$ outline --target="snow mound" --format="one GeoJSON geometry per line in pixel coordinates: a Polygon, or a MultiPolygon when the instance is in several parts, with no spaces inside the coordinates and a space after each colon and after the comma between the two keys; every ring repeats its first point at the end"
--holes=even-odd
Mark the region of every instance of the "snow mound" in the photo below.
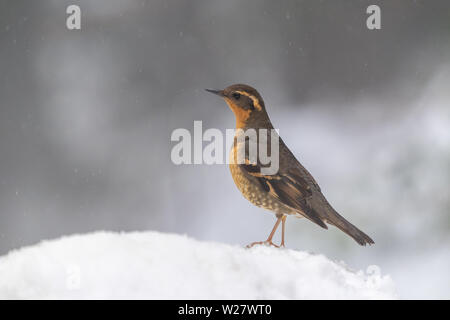
{"type": "Polygon", "coordinates": [[[396,299],[394,284],[389,276],[381,276],[375,266],[369,267],[373,272],[352,272],[343,265],[331,261],[324,256],[291,250],[259,246],[249,249],[217,243],[200,242],[181,235],[147,232],[123,233],[97,232],[92,234],[68,236],[11,252],[0,258],[0,299],[278,299],[396,299]]]}

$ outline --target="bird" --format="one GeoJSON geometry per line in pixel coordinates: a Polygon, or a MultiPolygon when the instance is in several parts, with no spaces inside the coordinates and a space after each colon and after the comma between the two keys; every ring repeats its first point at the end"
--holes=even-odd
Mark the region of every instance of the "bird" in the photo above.
{"type": "MultiPolygon", "coordinates": [[[[285,247],[285,224],[288,215],[300,218],[306,218],[324,229],[328,229],[328,224],[336,227],[355,240],[359,245],[374,244],[373,240],[366,234],[348,221],[333,208],[323,194],[317,182],[310,173],[296,158],[278,135],[278,146],[279,164],[278,171],[273,174],[263,174],[264,164],[260,161],[250,161],[247,153],[249,149],[247,137],[243,147],[235,135],[235,137],[230,154],[229,168],[235,184],[244,197],[253,204],[273,212],[276,218],[275,224],[266,240],[251,243],[247,247],[249,248],[259,244],[280,248],[285,247]],[[279,245],[273,243],[273,237],[281,222],[282,228],[281,241],[279,245]],[[245,147],[245,161],[234,161],[239,148],[245,147]]],[[[272,132],[274,128],[267,112],[264,101],[256,89],[246,84],[233,84],[222,90],[210,89],[205,90],[223,98],[235,115],[236,125],[236,130],[263,129],[272,132]]]]}

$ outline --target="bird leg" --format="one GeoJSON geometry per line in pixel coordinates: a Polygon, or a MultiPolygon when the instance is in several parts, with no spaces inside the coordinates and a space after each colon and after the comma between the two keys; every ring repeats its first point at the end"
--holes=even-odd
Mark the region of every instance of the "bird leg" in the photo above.
{"type": "Polygon", "coordinates": [[[285,224],[287,216],[288,215],[283,215],[282,218],[282,238],[281,242],[280,247],[285,247],[285,224]]]}
{"type": "MultiPolygon", "coordinates": [[[[284,215],[283,215],[279,217],[278,218],[269,236],[266,241],[253,242],[245,247],[250,248],[254,246],[254,245],[261,244],[272,246],[279,248],[281,246],[275,245],[272,241],[272,239],[279,225],[282,220],[284,215]]],[[[283,244],[284,246],[284,241],[283,244]]],[[[284,222],[283,223],[284,225],[284,222]]]]}

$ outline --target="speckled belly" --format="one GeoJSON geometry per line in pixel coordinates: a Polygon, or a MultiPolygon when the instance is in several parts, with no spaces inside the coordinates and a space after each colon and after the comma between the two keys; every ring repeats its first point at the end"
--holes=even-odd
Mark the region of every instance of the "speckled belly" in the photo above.
{"type": "MultiPolygon", "coordinates": [[[[272,211],[277,214],[296,214],[290,208],[286,206],[263,189],[257,179],[243,172],[239,165],[234,164],[230,164],[229,166],[231,174],[236,185],[246,199],[256,206],[272,211]]],[[[233,154],[233,150],[230,154],[230,158],[233,154]]]]}

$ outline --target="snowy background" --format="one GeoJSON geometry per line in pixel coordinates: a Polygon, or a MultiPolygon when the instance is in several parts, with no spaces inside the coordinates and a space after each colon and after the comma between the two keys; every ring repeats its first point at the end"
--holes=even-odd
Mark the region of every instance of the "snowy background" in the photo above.
{"type": "Polygon", "coordinates": [[[266,237],[274,222],[273,216],[249,204],[235,188],[226,166],[175,166],[170,161],[170,135],[175,128],[193,128],[193,120],[202,120],[204,128],[230,129],[234,124],[233,116],[224,103],[204,92],[203,87],[220,88],[235,82],[250,83],[262,93],[274,124],[292,151],[312,173],[335,208],[374,239],[376,246],[361,248],[337,229],[323,230],[304,220],[287,219],[287,248],[323,254],[333,260],[342,261],[357,270],[377,265],[394,280],[400,298],[450,298],[450,105],[450,3],[446,1],[300,1],[152,1],[76,1],[82,9],[82,31],[70,31],[65,28],[66,7],[75,1],[0,1],[0,255],[48,239],[100,230],[126,231],[147,230],[185,234],[197,239],[241,246],[266,237]],[[367,5],[378,3],[382,10],[382,30],[370,31],[365,27],[367,5]]]}

